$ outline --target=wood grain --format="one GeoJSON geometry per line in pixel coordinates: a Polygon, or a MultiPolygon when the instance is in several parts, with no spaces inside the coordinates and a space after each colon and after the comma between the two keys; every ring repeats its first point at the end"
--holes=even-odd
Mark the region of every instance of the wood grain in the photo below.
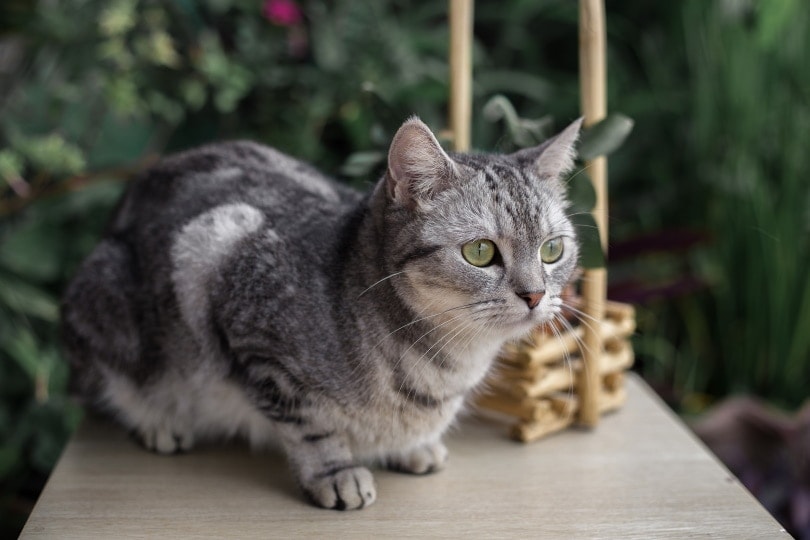
{"type": "Polygon", "coordinates": [[[253,454],[239,446],[201,448],[183,456],[161,457],[142,451],[118,428],[88,420],[68,446],[22,534],[22,538],[335,538],[417,537],[422,538],[677,538],[700,537],[739,538],[790,538],[768,514],[632,374],[625,381],[629,400],[619,412],[606,416],[594,431],[568,430],[535,444],[523,445],[508,440],[501,424],[469,419],[449,437],[450,459],[446,470],[427,477],[414,477],[381,471],[376,473],[379,499],[373,507],[357,512],[341,513],[313,508],[304,502],[279,454],[253,454]]]}
{"type": "Polygon", "coordinates": [[[472,62],[473,18],[474,4],[473,0],[449,0],[450,48],[449,54],[450,60],[450,128],[453,139],[453,149],[458,152],[465,152],[469,150],[471,137],[472,94],[472,62]]]}
{"type": "MultiPolygon", "coordinates": [[[[581,106],[585,128],[603,119],[607,113],[606,74],[606,26],[603,0],[579,0],[579,46],[581,106]]],[[[578,421],[582,426],[594,427],[599,421],[598,397],[600,390],[600,382],[597,375],[600,371],[599,365],[602,354],[603,342],[596,328],[587,325],[584,332],[582,356],[587,368],[580,372],[578,388],[580,403],[578,421]]],[[[607,292],[607,274],[605,268],[584,270],[582,280],[583,310],[588,321],[601,321],[604,317],[607,292]]],[[[607,253],[607,162],[605,157],[601,156],[584,164],[593,184],[596,196],[596,204],[592,214],[598,226],[603,252],[607,253]]]]}

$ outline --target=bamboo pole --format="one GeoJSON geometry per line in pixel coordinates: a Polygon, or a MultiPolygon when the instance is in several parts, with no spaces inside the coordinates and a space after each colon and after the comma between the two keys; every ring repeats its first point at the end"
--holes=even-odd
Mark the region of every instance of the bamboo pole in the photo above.
{"type": "MultiPolygon", "coordinates": [[[[606,64],[605,51],[606,43],[604,6],[602,0],[579,0],[579,31],[581,106],[585,126],[591,125],[606,117],[606,64]]],[[[577,419],[579,424],[588,427],[596,426],[599,418],[600,373],[599,364],[604,344],[598,326],[587,321],[601,321],[604,317],[606,293],[606,268],[588,270],[584,272],[582,284],[585,318],[585,331],[582,348],[585,369],[579,373],[580,406],[577,419]]],[[[606,158],[602,156],[585,163],[596,193],[596,204],[593,211],[595,220],[599,228],[600,239],[603,251],[607,251],[607,165],[606,158]]]]}
{"type": "Polygon", "coordinates": [[[450,129],[452,133],[453,149],[461,153],[470,149],[470,133],[472,106],[472,62],[473,8],[474,4],[473,0],[449,0],[450,32],[450,129]]]}

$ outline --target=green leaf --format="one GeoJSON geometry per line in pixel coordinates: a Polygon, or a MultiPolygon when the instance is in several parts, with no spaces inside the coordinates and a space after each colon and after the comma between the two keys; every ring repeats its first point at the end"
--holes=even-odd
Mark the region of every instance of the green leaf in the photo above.
{"type": "Polygon", "coordinates": [[[378,151],[362,151],[351,154],[343,165],[340,170],[341,174],[351,177],[365,176],[371,173],[371,171],[385,159],[385,153],[378,151]]]}
{"type": "Polygon", "coordinates": [[[545,139],[552,120],[549,115],[538,119],[528,119],[519,117],[512,103],[504,95],[495,95],[484,105],[483,114],[486,120],[494,123],[500,120],[504,121],[512,140],[518,147],[523,148],[536,145],[545,139]]]}
{"type": "Polygon", "coordinates": [[[591,180],[584,169],[580,169],[570,177],[568,184],[568,195],[571,206],[572,212],[591,212],[596,204],[596,193],[591,180]]]}
{"type": "Polygon", "coordinates": [[[54,297],[42,290],[26,283],[21,280],[7,276],[0,275],[0,303],[4,304],[10,309],[19,313],[35,317],[54,323],[58,317],[58,302],[54,297]]]}
{"type": "Polygon", "coordinates": [[[605,266],[605,256],[601,246],[598,228],[594,218],[590,212],[577,212],[570,217],[577,232],[577,236],[580,246],[580,266],[587,269],[601,268],[605,266]]]}
{"type": "Polygon", "coordinates": [[[29,375],[32,380],[36,378],[40,370],[40,360],[39,349],[32,333],[24,328],[17,328],[15,334],[6,338],[3,343],[5,352],[16,362],[19,367],[29,375]]]}
{"type": "Polygon", "coordinates": [[[23,160],[17,153],[10,149],[2,149],[0,152],[0,179],[6,180],[20,177],[23,169],[23,160]]]}
{"type": "Polygon", "coordinates": [[[54,224],[32,216],[15,227],[5,236],[0,244],[0,263],[16,273],[36,281],[49,281],[57,278],[61,269],[61,248],[64,237],[54,224]]]}
{"type": "Polygon", "coordinates": [[[13,142],[16,150],[30,162],[33,167],[55,174],[76,174],[82,172],[86,165],[86,160],[83,152],[75,143],[69,142],[59,134],[54,133],[49,135],[30,137],[19,137],[13,142]]]}
{"type": "Polygon", "coordinates": [[[579,156],[584,160],[590,160],[603,155],[608,155],[620,147],[632,130],[634,124],[633,120],[619,113],[609,115],[601,121],[585,129],[582,134],[579,145],[579,156]]]}

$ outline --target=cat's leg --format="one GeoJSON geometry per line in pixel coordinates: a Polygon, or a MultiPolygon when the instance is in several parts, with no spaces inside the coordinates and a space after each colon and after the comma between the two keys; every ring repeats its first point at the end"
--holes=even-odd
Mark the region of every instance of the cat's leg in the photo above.
{"type": "Polygon", "coordinates": [[[360,465],[354,460],[346,438],[340,434],[327,429],[320,429],[307,421],[299,424],[278,424],[278,430],[282,437],[282,442],[294,473],[305,495],[316,505],[324,508],[340,510],[360,509],[371,505],[376,499],[376,485],[372,474],[368,468],[360,465]]]}
{"type": "Polygon", "coordinates": [[[128,427],[133,435],[146,449],[162,455],[169,455],[190,451],[196,442],[193,421],[195,406],[193,400],[194,388],[189,382],[172,373],[164,373],[161,379],[155,383],[139,385],[125,376],[105,370],[104,390],[100,404],[123,424],[128,427]],[[184,392],[177,391],[184,388],[184,392]]]}
{"type": "MultiPolygon", "coordinates": [[[[376,487],[372,473],[357,460],[353,454],[350,435],[339,426],[347,426],[347,420],[339,413],[340,405],[317,392],[299,376],[295,360],[285,355],[273,356],[257,354],[247,346],[253,342],[244,343],[235,338],[230,340],[232,353],[237,360],[232,367],[234,375],[242,386],[253,407],[272,423],[275,433],[282,445],[293,473],[303,492],[316,505],[324,508],[340,510],[360,509],[370,505],[376,500],[376,487]]],[[[267,350],[271,348],[263,345],[262,349],[267,350]]]]}
{"type": "Polygon", "coordinates": [[[447,461],[448,453],[447,449],[441,441],[436,441],[422,445],[410,450],[391,454],[385,460],[386,467],[393,471],[419,475],[428,474],[441,470],[447,461]]]}
{"type": "Polygon", "coordinates": [[[124,424],[148,449],[165,454],[191,449],[194,434],[177,417],[176,411],[183,411],[176,403],[177,391],[164,383],[148,384],[164,367],[164,361],[155,355],[145,355],[143,350],[152,348],[145,344],[141,324],[144,318],[138,300],[138,276],[133,254],[126,243],[108,238],[99,243],[84,263],[66,291],[61,314],[64,349],[71,366],[71,390],[84,404],[106,412],[124,424]]]}

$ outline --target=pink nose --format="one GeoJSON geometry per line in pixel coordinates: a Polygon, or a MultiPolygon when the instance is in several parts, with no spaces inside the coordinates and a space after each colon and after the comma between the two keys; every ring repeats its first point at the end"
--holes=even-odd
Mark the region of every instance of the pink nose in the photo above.
{"type": "Polygon", "coordinates": [[[544,292],[536,292],[532,293],[519,293],[518,296],[525,300],[529,308],[532,309],[536,307],[540,302],[544,295],[544,292]]]}

